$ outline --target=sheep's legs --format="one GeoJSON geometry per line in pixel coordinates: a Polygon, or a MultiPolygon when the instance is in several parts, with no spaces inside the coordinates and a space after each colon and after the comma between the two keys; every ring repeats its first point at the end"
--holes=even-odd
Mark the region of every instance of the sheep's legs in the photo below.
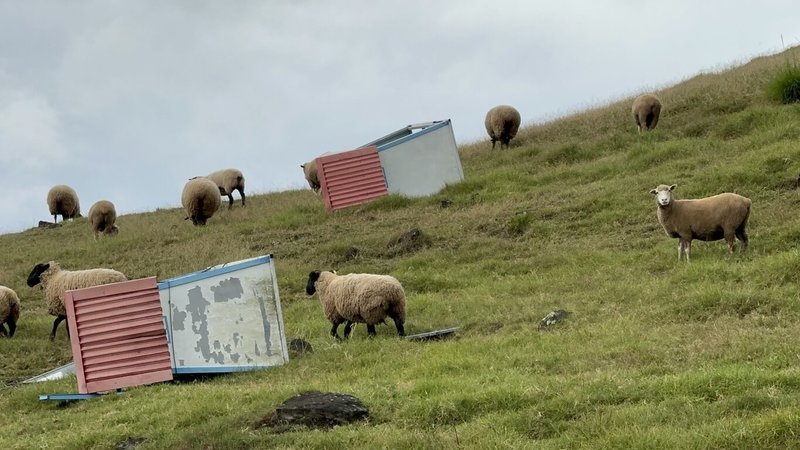
{"type": "Polygon", "coordinates": [[[741,229],[737,230],[735,234],[737,238],[741,241],[741,252],[744,252],[747,248],[749,242],[749,238],[744,228],[739,228],[741,229]]]}
{"type": "MultiPolygon", "coordinates": [[[[50,341],[54,340],[56,333],[57,328],[60,323],[66,319],[66,316],[60,315],[58,315],[54,321],[52,331],[50,337],[50,341]]],[[[69,338],[69,331],[67,327],[67,335],[69,338]]]]}
{"type": "Polygon", "coordinates": [[[353,322],[351,321],[347,321],[345,325],[344,332],[344,338],[347,339],[348,339],[351,333],[353,322]]]}
{"type": "Polygon", "coordinates": [[[234,200],[232,194],[232,193],[227,194],[227,195],[229,199],[229,208],[227,209],[231,209],[234,202],[234,200]]]}
{"type": "MultiPolygon", "coordinates": [[[[7,321],[8,331],[8,337],[13,337],[15,333],[16,325],[16,323],[13,317],[9,317],[7,321]]],[[[0,325],[0,328],[1,326],[4,330],[4,327],[0,325]]]]}
{"type": "Polygon", "coordinates": [[[735,248],[735,235],[731,234],[729,235],[725,235],[725,239],[729,249],[729,253],[731,256],[734,252],[735,248]]]}
{"type": "Polygon", "coordinates": [[[391,313],[388,314],[393,320],[399,336],[405,336],[405,332],[403,322],[397,314],[389,312],[391,313]]]}
{"type": "Polygon", "coordinates": [[[237,190],[239,193],[241,197],[242,202],[242,206],[245,207],[246,195],[245,197],[244,189],[242,188],[237,188],[237,190]]]}
{"type": "Polygon", "coordinates": [[[340,320],[342,321],[335,321],[332,323],[332,327],[330,332],[331,336],[335,337],[337,339],[341,339],[338,335],[338,328],[340,324],[344,322],[344,320],[340,320]]]}
{"type": "Polygon", "coordinates": [[[681,238],[679,241],[678,250],[679,262],[682,258],[684,255],[686,260],[688,263],[690,260],[691,240],[685,240],[681,238]]]}
{"type": "Polygon", "coordinates": [[[367,329],[369,338],[370,337],[375,337],[376,335],[376,331],[374,323],[373,325],[367,324],[367,329]]]}

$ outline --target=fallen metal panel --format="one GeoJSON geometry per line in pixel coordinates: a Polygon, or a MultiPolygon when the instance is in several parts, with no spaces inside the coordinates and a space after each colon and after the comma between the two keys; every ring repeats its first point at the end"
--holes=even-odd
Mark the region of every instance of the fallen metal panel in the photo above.
{"type": "Polygon", "coordinates": [[[161,302],[166,319],[173,369],[176,374],[195,373],[220,373],[258,369],[285,364],[288,360],[288,351],[286,343],[276,277],[272,258],[264,256],[221,265],[159,283],[161,302]]]}
{"type": "Polygon", "coordinates": [[[434,194],[450,183],[455,183],[464,179],[463,172],[454,135],[451,120],[445,120],[415,133],[384,144],[378,147],[380,162],[383,168],[389,193],[410,196],[422,196],[434,194]]]}
{"type": "Polygon", "coordinates": [[[365,203],[388,194],[387,185],[376,146],[371,146],[350,151],[321,156],[316,159],[319,178],[327,211],[332,211],[365,203]]]}
{"type": "Polygon", "coordinates": [[[78,383],[79,393],[86,394],[139,385],[171,380],[172,376],[169,351],[158,290],[154,277],[77,290],[67,291],[64,298],[70,332],[70,338],[78,383]]]}
{"type": "Polygon", "coordinates": [[[35,383],[39,382],[55,380],[60,379],[66,377],[75,373],[75,362],[71,362],[62,366],[51,370],[42,374],[27,379],[22,382],[24,384],[35,383]]]}

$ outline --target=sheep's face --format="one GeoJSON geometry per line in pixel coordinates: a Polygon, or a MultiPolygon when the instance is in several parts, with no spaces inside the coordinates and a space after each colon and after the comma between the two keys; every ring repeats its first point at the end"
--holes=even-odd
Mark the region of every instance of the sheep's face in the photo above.
{"type": "Polygon", "coordinates": [[[316,292],[316,288],[315,283],[319,279],[320,273],[319,271],[310,272],[309,277],[306,288],[307,295],[311,296],[316,292]]]}
{"type": "Polygon", "coordinates": [[[652,194],[656,195],[656,201],[658,205],[664,207],[669,205],[672,201],[672,191],[675,189],[676,185],[666,186],[668,185],[659,185],[658,187],[650,191],[652,194]]]}
{"type": "Polygon", "coordinates": [[[47,263],[40,263],[35,266],[29,275],[28,280],[27,278],[27,283],[29,287],[33,287],[41,282],[41,275],[51,266],[47,263]]]}

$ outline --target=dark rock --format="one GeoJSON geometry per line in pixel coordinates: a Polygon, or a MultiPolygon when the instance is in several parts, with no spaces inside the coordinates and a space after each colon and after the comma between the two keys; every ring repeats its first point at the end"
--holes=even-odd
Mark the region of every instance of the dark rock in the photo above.
{"type": "Polygon", "coordinates": [[[350,246],[346,251],[344,255],[344,261],[351,261],[356,259],[359,255],[359,249],[354,246],[350,246]]]}
{"type": "Polygon", "coordinates": [[[416,227],[391,239],[387,246],[387,253],[389,257],[394,256],[412,253],[431,245],[431,238],[420,229],[416,227]]]}
{"type": "Polygon", "coordinates": [[[368,410],[359,399],[351,395],[336,393],[309,392],[300,394],[287,400],[276,408],[275,413],[263,418],[257,426],[268,427],[278,432],[287,431],[297,427],[305,427],[326,429],[334,426],[347,424],[356,421],[366,419],[369,414],[368,410]]]}
{"type": "Polygon", "coordinates": [[[560,309],[557,309],[547,314],[539,323],[538,330],[546,330],[570,316],[572,313],[568,311],[560,309]]]}
{"type": "Polygon", "coordinates": [[[453,202],[449,199],[443,199],[442,201],[441,199],[440,206],[442,208],[448,208],[452,203],[453,202]]]}
{"type": "Polygon", "coordinates": [[[53,223],[45,221],[39,221],[38,226],[40,228],[55,228],[63,226],[61,225],[63,224],[57,223],[53,223]]]}
{"type": "Polygon", "coordinates": [[[131,450],[146,442],[147,439],[142,437],[130,437],[125,440],[119,443],[115,446],[115,450],[131,450]]]}
{"type": "Polygon", "coordinates": [[[313,353],[313,349],[312,345],[308,342],[302,339],[298,338],[293,338],[289,343],[288,348],[290,353],[294,356],[299,356],[306,353],[313,353]]]}

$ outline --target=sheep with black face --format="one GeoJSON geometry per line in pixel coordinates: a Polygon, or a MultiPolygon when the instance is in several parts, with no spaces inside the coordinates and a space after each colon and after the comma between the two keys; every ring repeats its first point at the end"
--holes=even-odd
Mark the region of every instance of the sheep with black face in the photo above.
{"type": "Polygon", "coordinates": [[[349,338],[353,323],[366,323],[369,336],[376,336],[375,324],[384,323],[387,316],[393,319],[399,336],[405,336],[405,294],[401,284],[396,278],[386,275],[364,274],[352,274],[340,276],[330,271],[314,271],[309,274],[306,290],[307,295],[318,294],[325,316],[333,325],[330,332],[333,337],[339,338],[337,331],[340,324],[345,323],[344,338],[349,338]]]}

